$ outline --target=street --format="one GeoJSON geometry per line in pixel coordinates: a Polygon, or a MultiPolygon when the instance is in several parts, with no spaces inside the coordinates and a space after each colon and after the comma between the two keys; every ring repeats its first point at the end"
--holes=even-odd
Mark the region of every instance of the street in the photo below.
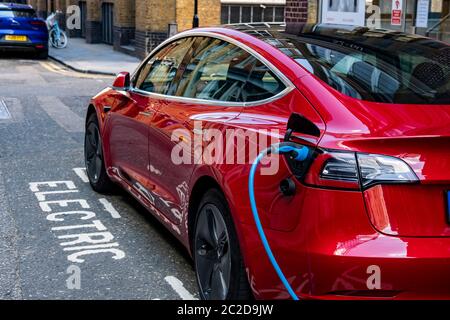
{"type": "Polygon", "coordinates": [[[123,191],[111,196],[98,195],[92,190],[85,176],[83,154],[85,112],[90,98],[114,81],[112,77],[89,75],[73,72],[49,60],[45,61],[8,57],[0,59],[0,155],[0,299],[197,299],[197,288],[191,260],[186,251],[165,228],[134,200],[123,191]],[[110,237],[110,243],[95,246],[94,232],[102,231],[110,237]],[[90,246],[81,240],[90,236],[92,241],[90,246]],[[47,191],[66,190],[58,194],[47,191]],[[92,229],[93,222],[98,230],[92,229]],[[66,214],[57,215],[58,211],[66,214]]]}

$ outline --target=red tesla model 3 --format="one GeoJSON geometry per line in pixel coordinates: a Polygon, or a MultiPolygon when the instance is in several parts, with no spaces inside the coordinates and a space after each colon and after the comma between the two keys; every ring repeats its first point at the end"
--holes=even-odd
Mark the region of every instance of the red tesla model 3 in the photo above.
{"type": "Polygon", "coordinates": [[[287,299],[289,295],[267,258],[253,220],[248,191],[249,171],[254,158],[246,152],[260,142],[251,139],[251,133],[258,132],[282,140],[289,134],[291,143],[310,148],[308,159],[301,161],[281,155],[277,171],[263,175],[260,167],[254,180],[257,206],[271,248],[289,283],[300,298],[341,299],[381,298],[385,299],[450,298],[450,45],[435,40],[393,31],[321,25],[306,26],[298,34],[286,33],[281,27],[247,25],[222,28],[202,28],[181,33],[160,45],[140,66],[133,75],[121,73],[112,85],[93,98],[87,113],[85,150],[87,171],[92,187],[99,192],[109,192],[115,183],[127,190],[161,221],[185,246],[193,256],[201,299],[287,299]],[[218,145],[226,145],[229,132],[238,132],[230,146],[233,152],[246,154],[245,161],[198,161],[198,152],[209,140],[201,134],[212,131],[218,145]],[[182,162],[175,156],[184,153],[182,162]],[[200,143],[192,143],[200,135],[200,143]]]}

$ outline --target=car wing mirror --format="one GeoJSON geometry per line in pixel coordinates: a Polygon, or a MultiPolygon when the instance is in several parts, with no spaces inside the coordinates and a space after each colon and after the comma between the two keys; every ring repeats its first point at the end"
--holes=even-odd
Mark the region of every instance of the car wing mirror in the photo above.
{"type": "Polygon", "coordinates": [[[311,136],[320,137],[321,132],[317,125],[302,115],[298,113],[293,113],[288,120],[286,136],[285,137],[285,141],[290,141],[292,136],[295,136],[295,133],[304,134],[311,136]]]}
{"type": "Polygon", "coordinates": [[[113,88],[120,91],[126,91],[130,89],[131,84],[131,80],[130,73],[128,72],[122,72],[118,74],[113,84],[113,88]]]}

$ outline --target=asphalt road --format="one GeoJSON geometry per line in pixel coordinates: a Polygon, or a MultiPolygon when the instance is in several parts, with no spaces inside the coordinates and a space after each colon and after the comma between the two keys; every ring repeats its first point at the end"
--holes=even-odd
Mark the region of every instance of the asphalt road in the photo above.
{"type": "Polygon", "coordinates": [[[50,61],[42,61],[2,56],[0,60],[0,299],[188,299],[197,298],[197,289],[191,260],[183,248],[150,214],[124,193],[106,197],[94,193],[84,179],[83,168],[84,116],[89,99],[112,82],[112,78],[74,73],[50,61]],[[91,236],[89,244],[82,241],[87,236],[91,236]],[[82,220],[82,213],[72,211],[84,211],[86,220],[82,220]],[[100,243],[92,250],[94,241],[100,243]],[[65,193],[46,193],[59,190],[65,193]],[[64,211],[64,215],[50,215],[64,211]]]}

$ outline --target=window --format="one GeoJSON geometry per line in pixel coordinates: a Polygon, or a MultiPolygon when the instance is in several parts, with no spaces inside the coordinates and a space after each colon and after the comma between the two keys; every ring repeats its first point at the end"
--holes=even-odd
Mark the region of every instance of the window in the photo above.
{"type": "Polygon", "coordinates": [[[259,4],[255,5],[245,4],[247,5],[221,5],[221,20],[222,24],[252,23],[266,22],[271,23],[276,22],[281,23],[285,21],[284,16],[285,6],[263,6],[259,4]]]}
{"type": "Polygon", "coordinates": [[[242,10],[241,21],[243,23],[250,23],[251,21],[251,9],[253,9],[249,6],[243,6],[241,10],[242,10]]]}
{"type": "Polygon", "coordinates": [[[231,6],[230,9],[230,22],[231,24],[240,23],[240,6],[231,6]]]}
{"type": "Polygon", "coordinates": [[[284,17],[285,11],[284,7],[275,7],[275,22],[284,22],[285,18],[284,17]]]}
{"type": "MultiPolygon", "coordinates": [[[[285,46],[283,52],[294,59],[298,63],[336,90],[346,95],[357,99],[376,102],[414,104],[450,104],[450,47],[443,43],[427,39],[410,38],[415,41],[406,42],[405,37],[401,38],[375,37],[371,31],[358,38],[347,35],[348,41],[342,39],[334,40],[334,44],[327,41],[316,41],[284,34],[285,39],[278,42],[283,42],[285,46]],[[395,48],[395,50],[378,50],[382,48],[395,48]]],[[[385,35],[380,31],[380,35],[385,35]]]]}
{"type": "Polygon", "coordinates": [[[193,98],[208,100],[231,102],[253,102],[269,98],[281,92],[286,88],[282,82],[278,80],[268,68],[249,53],[242,49],[234,45],[218,39],[202,38],[191,60],[187,64],[184,72],[180,80],[177,95],[193,98]]]}
{"type": "Polygon", "coordinates": [[[257,7],[253,7],[253,21],[251,22],[263,22],[263,21],[262,14],[263,16],[263,11],[262,7],[258,6],[257,7]]]}
{"type": "Polygon", "coordinates": [[[264,17],[263,21],[266,22],[273,22],[274,20],[274,7],[266,7],[263,11],[264,13],[264,17]]]}
{"type": "Polygon", "coordinates": [[[221,23],[224,24],[228,24],[229,22],[229,6],[226,6],[222,5],[221,8],[221,23]]]}
{"type": "Polygon", "coordinates": [[[0,18],[36,18],[36,14],[34,10],[27,9],[19,10],[13,9],[15,10],[9,9],[0,9],[0,18]]]}
{"type": "Polygon", "coordinates": [[[141,90],[153,93],[172,95],[175,93],[177,85],[175,79],[180,65],[188,52],[192,49],[195,38],[184,38],[168,45],[152,57],[141,71],[136,83],[136,87],[141,90]]]}
{"type": "Polygon", "coordinates": [[[252,102],[259,101],[270,98],[282,92],[286,88],[284,84],[279,80],[276,77],[270,69],[259,61],[258,60],[245,86],[242,93],[244,102],[252,102]]]}

